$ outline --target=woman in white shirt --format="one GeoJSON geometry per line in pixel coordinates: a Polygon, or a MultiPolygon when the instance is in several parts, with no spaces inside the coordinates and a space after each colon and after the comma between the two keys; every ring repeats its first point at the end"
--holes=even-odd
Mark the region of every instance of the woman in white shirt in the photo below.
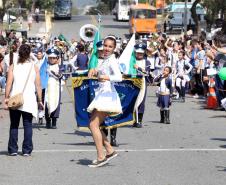
{"type": "Polygon", "coordinates": [[[22,106],[16,109],[9,109],[10,119],[10,129],[8,147],[8,153],[12,156],[16,156],[18,151],[18,129],[21,115],[23,119],[24,133],[24,139],[22,147],[22,152],[24,156],[29,156],[33,150],[32,135],[32,119],[34,116],[37,120],[38,110],[38,105],[43,108],[41,93],[41,89],[40,76],[38,66],[34,65],[34,62],[31,60],[30,55],[31,49],[29,45],[24,44],[19,47],[19,56],[18,61],[13,63],[9,68],[6,86],[5,99],[5,106],[7,109],[8,102],[10,97],[23,92],[23,96],[24,102],[22,106]],[[37,90],[38,102],[35,93],[37,90]]]}
{"type": "Polygon", "coordinates": [[[105,164],[111,159],[118,155],[114,150],[110,144],[106,136],[102,130],[100,130],[100,125],[104,122],[105,118],[111,114],[118,114],[122,113],[122,109],[120,100],[113,83],[111,82],[117,82],[122,81],[122,76],[119,67],[118,63],[114,55],[114,50],[116,46],[116,40],[113,36],[109,36],[104,39],[104,45],[103,43],[104,51],[104,58],[102,63],[98,66],[97,71],[99,84],[99,88],[95,93],[95,97],[87,109],[87,111],[91,113],[91,117],[89,127],[91,131],[96,147],[97,151],[97,160],[94,160],[88,167],[99,167],[105,164]],[[104,155],[103,150],[103,144],[106,150],[106,156],[104,155]]]}

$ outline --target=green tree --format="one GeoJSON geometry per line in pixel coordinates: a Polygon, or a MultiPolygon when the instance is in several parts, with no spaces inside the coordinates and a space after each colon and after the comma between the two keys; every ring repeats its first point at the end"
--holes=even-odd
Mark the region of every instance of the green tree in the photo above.
{"type": "Polygon", "coordinates": [[[199,18],[196,12],[196,8],[197,4],[199,4],[201,0],[195,0],[193,4],[192,3],[191,11],[191,15],[194,21],[196,26],[195,27],[195,31],[194,29],[195,34],[199,34],[200,32],[200,23],[199,18]]]}
{"type": "Polygon", "coordinates": [[[97,0],[98,6],[102,5],[102,7],[104,3],[108,9],[108,11],[110,11],[114,8],[117,1],[118,0],[97,0]]]}
{"type": "MultiPolygon", "coordinates": [[[[204,0],[203,2],[203,6],[205,7],[207,11],[206,18],[207,24],[207,28],[209,28],[209,30],[214,23],[216,18],[218,18],[219,13],[220,14],[220,18],[224,19],[224,22],[226,22],[226,1],[224,0],[204,0]]],[[[224,27],[222,28],[226,30],[226,28],[224,27]]]]}
{"type": "Polygon", "coordinates": [[[35,4],[35,6],[40,8],[41,9],[49,10],[53,9],[54,4],[54,0],[37,0],[35,4]]]}
{"type": "Polygon", "coordinates": [[[86,13],[88,14],[95,15],[99,14],[98,13],[97,9],[98,10],[103,14],[107,14],[110,13],[110,10],[108,5],[102,2],[100,2],[96,7],[92,7],[88,10],[90,11],[86,13]]]}

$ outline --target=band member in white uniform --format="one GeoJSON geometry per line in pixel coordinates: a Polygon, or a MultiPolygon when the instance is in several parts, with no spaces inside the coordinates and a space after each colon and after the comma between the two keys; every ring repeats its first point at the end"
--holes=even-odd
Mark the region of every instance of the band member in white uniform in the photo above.
{"type": "Polygon", "coordinates": [[[145,58],[145,55],[146,45],[142,43],[139,43],[134,46],[135,51],[136,55],[136,63],[134,66],[134,67],[137,71],[138,76],[139,75],[143,75],[143,89],[144,89],[140,94],[138,98],[140,103],[136,111],[136,121],[133,125],[133,127],[140,128],[142,127],[142,122],[145,109],[145,103],[147,91],[147,84],[149,77],[151,69],[150,68],[151,64],[150,61],[145,58]]]}
{"type": "Polygon", "coordinates": [[[60,54],[58,50],[54,48],[51,48],[47,50],[48,59],[49,63],[48,70],[49,76],[48,81],[47,88],[45,92],[45,104],[46,102],[45,110],[46,128],[48,129],[53,128],[51,129],[56,129],[57,119],[59,118],[60,112],[61,92],[61,83],[62,75],[59,70],[59,54],[60,54]]]}
{"type": "Polygon", "coordinates": [[[155,78],[154,81],[155,82],[159,85],[158,93],[158,97],[157,106],[160,107],[160,114],[161,118],[160,123],[163,123],[170,124],[170,112],[169,107],[171,106],[172,88],[172,80],[170,77],[170,75],[172,71],[171,67],[167,66],[166,66],[163,71],[162,74],[155,78]]]}
{"type": "MultiPolygon", "coordinates": [[[[97,69],[101,64],[102,66],[103,58],[104,60],[103,46],[103,42],[102,40],[96,43],[98,54],[97,52],[98,56],[98,58],[97,69]]],[[[116,140],[117,128],[111,128],[110,131],[110,142],[111,146],[113,146],[117,147],[118,145],[116,140]]],[[[103,128],[103,131],[108,138],[108,129],[103,128]]]]}
{"type": "Polygon", "coordinates": [[[186,83],[190,81],[190,79],[188,75],[192,69],[193,68],[191,64],[190,64],[188,60],[185,60],[185,52],[182,50],[180,50],[178,56],[179,60],[177,62],[175,67],[176,73],[176,91],[177,89],[179,96],[179,100],[180,98],[181,102],[185,102],[185,95],[186,83]]]}
{"type": "Polygon", "coordinates": [[[117,93],[113,82],[118,82],[122,81],[122,76],[120,71],[119,66],[114,54],[114,50],[116,46],[116,40],[114,36],[109,36],[104,39],[103,45],[104,49],[104,58],[102,64],[98,66],[97,70],[97,74],[99,82],[99,86],[95,93],[95,97],[87,109],[87,111],[91,113],[91,117],[89,127],[91,131],[96,147],[97,151],[97,160],[92,161],[89,167],[99,167],[105,164],[111,159],[117,156],[117,152],[113,149],[104,133],[100,128],[100,126],[104,121],[106,117],[112,114],[118,114],[122,113],[122,108],[121,104],[120,99],[117,93]],[[103,149],[103,145],[106,150],[106,155],[104,154],[103,149]]]}

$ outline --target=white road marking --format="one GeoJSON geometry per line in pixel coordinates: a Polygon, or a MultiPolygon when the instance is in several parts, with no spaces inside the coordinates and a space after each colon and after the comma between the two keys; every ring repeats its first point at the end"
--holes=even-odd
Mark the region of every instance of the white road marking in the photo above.
{"type": "MultiPolygon", "coordinates": [[[[119,149],[115,151],[120,152],[226,152],[226,147],[225,149],[217,148],[208,149],[202,148],[170,148],[172,149],[168,148],[170,149],[119,149]]],[[[94,149],[84,150],[86,149],[54,149],[52,150],[35,150],[32,152],[37,153],[60,153],[69,152],[67,153],[74,152],[96,152],[96,150],[94,149]]]]}

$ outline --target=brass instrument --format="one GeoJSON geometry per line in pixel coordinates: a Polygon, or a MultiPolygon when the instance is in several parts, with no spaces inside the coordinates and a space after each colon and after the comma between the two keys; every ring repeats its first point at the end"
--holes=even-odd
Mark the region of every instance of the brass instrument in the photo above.
{"type": "Polygon", "coordinates": [[[96,32],[98,31],[98,29],[95,25],[89,24],[85,24],[87,25],[82,26],[80,30],[80,35],[81,39],[85,41],[86,42],[92,42],[94,40],[96,32]]]}

